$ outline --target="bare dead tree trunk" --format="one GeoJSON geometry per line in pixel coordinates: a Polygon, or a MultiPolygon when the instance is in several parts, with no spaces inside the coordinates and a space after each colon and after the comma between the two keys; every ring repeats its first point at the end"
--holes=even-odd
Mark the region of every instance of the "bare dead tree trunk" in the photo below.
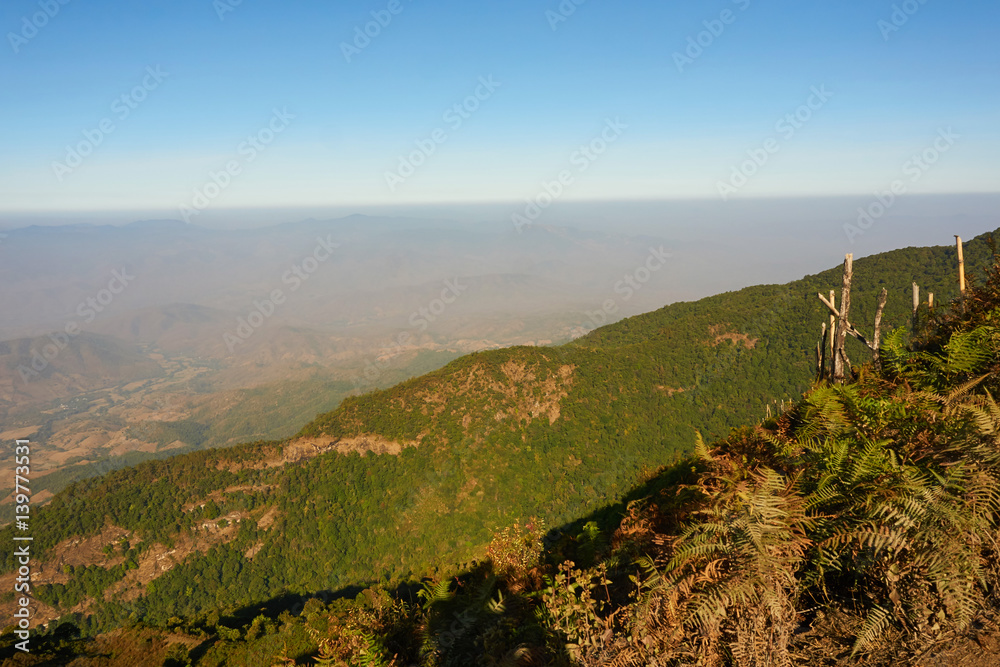
{"type": "Polygon", "coordinates": [[[966,289],[966,282],[962,240],[960,236],[956,235],[956,239],[959,268],[959,278],[960,294],[964,296],[966,289]]]}
{"type": "Polygon", "coordinates": [[[933,310],[934,304],[934,293],[929,291],[928,296],[928,303],[929,309],[933,310]]]}
{"type": "Polygon", "coordinates": [[[847,379],[847,375],[854,377],[852,366],[851,362],[844,347],[839,350],[839,355],[841,358],[844,371],[844,376],[841,380],[841,382],[847,379]]]}
{"type": "Polygon", "coordinates": [[[844,351],[847,333],[849,326],[848,320],[850,305],[850,294],[853,275],[853,254],[848,253],[845,257],[842,286],[840,312],[835,335],[832,381],[840,384],[844,381],[844,365],[845,361],[849,364],[844,351]]]}
{"type": "Polygon", "coordinates": [[[829,291],[829,303],[832,307],[832,311],[829,318],[829,359],[832,361],[834,354],[834,335],[836,323],[834,312],[836,312],[836,297],[834,289],[829,291]]]}
{"type": "Polygon", "coordinates": [[[822,323],[822,334],[821,341],[818,345],[817,350],[817,380],[822,381],[826,375],[825,371],[827,362],[827,356],[826,351],[828,344],[828,340],[830,333],[826,323],[822,323]]]}
{"type": "Polygon", "coordinates": [[[878,298],[874,324],[873,342],[871,348],[874,355],[874,364],[878,365],[880,357],[881,324],[884,310],[887,300],[887,288],[882,288],[878,298]]]}

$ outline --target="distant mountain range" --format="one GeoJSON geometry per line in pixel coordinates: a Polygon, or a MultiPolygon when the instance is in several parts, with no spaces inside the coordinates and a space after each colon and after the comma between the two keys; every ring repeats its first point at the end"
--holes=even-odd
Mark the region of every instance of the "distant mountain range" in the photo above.
{"type": "MultiPolygon", "coordinates": [[[[410,315],[441,291],[444,280],[459,278],[470,283],[464,295],[432,330],[431,335],[448,338],[450,326],[476,328],[472,321],[487,314],[524,320],[548,313],[577,314],[601,299],[615,281],[641,261],[651,244],[664,245],[666,240],[535,226],[519,234],[511,228],[488,225],[461,225],[453,222],[353,216],[337,220],[310,220],[250,230],[216,231],[172,221],[147,221],[119,227],[83,225],[23,228],[10,231],[1,249],[5,260],[0,267],[0,310],[17,315],[0,323],[0,339],[61,330],[68,320],[76,320],[87,330],[100,333],[121,332],[117,321],[128,312],[185,303],[218,310],[234,321],[252,311],[254,301],[266,299],[275,290],[283,290],[287,299],[269,319],[269,326],[283,324],[332,332],[356,331],[361,336],[382,335],[409,326],[410,315]],[[78,305],[96,297],[118,271],[124,270],[136,277],[92,318],[79,315],[78,305]]],[[[648,285],[647,291],[665,291],[666,282],[648,285]]]]}
{"type": "MultiPolygon", "coordinates": [[[[117,471],[70,487],[37,512],[35,550],[42,562],[42,617],[54,618],[73,609],[93,615],[97,627],[110,627],[135,614],[152,623],[256,604],[287,593],[342,591],[377,580],[400,580],[477,557],[495,529],[532,516],[554,527],[619,500],[637,481],[691,449],[697,432],[709,437],[724,435],[729,428],[761,419],[768,407],[796,398],[809,387],[815,371],[814,349],[827,313],[815,295],[840,287],[840,267],[787,284],[752,287],[688,303],[678,303],[598,329],[568,344],[551,347],[515,347],[469,354],[435,371],[387,389],[347,398],[340,406],[308,423],[295,438],[193,453],[117,471]],[[101,547],[86,558],[72,541],[101,547]]],[[[852,320],[862,330],[870,329],[878,290],[889,290],[886,327],[909,326],[911,283],[915,281],[940,304],[957,293],[955,248],[907,248],[856,260],[852,320]]],[[[159,422],[161,440],[202,437],[215,420],[225,420],[226,406],[218,405],[213,414],[159,422]]],[[[970,276],[988,263],[991,255],[985,236],[965,243],[970,276]]],[[[256,399],[279,409],[297,394],[262,394],[256,399]]],[[[868,360],[862,348],[849,349],[855,364],[868,360]]],[[[7,553],[3,570],[10,573],[14,562],[7,553]]]]}
{"type": "MultiPolygon", "coordinates": [[[[51,474],[41,487],[55,492],[70,480],[101,470],[178,450],[231,444],[256,438],[287,438],[317,413],[331,409],[349,394],[389,385],[437,367],[463,353],[518,344],[550,344],[567,340],[596,325],[586,313],[608,298],[622,275],[640,265],[655,239],[542,226],[523,230],[440,221],[353,216],[337,220],[310,220],[250,230],[217,231],[169,220],[150,220],[123,226],[79,225],[12,229],[0,249],[0,311],[10,314],[0,325],[8,353],[0,353],[0,430],[43,437],[54,452],[38,469],[51,474]],[[193,419],[198,428],[178,430],[176,440],[167,439],[159,423],[193,419]],[[281,406],[249,398],[270,391],[284,397],[281,406]]],[[[644,286],[644,295],[654,299],[670,287],[666,269],[644,286]]],[[[615,318],[643,308],[638,299],[620,300],[615,318]]]]}

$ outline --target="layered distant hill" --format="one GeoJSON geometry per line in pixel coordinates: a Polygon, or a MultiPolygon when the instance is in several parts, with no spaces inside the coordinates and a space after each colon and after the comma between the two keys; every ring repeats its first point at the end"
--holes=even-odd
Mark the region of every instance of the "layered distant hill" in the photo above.
{"type": "MultiPolygon", "coordinates": [[[[152,623],[255,604],[286,593],[332,591],[382,578],[396,580],[478,556],[496,528],[530,516],[557,526],[617,500],[643,476],[691,449],[697,431],[711,437],[762,417],[769,403],[798,397],[809,386],[815,369],[814,348],[827,314],[815,295],[840,286],[840,267],[784,285],[757,286],[632,317],[557,347],[516,347],[475,353],[394,387],[354,397],[308,424],[296,438],[184,455],[123,470],[76,485],[55,497],[35,518],[43,617],[53,618],[72,609],[87,613],[100,628],[138,617],[152,623]]],[[[954,247],[908,248],[855,261],[852,322],[869,331],[878,290],[888,289],[887,327],[910,325],[911,282],[916,281],[940,303],[957,293],[954,247]]],[[[148,437],[166,442],[228,418],[221,403],[212,414],[163,422],[148,437]]],[[[989,262],[990,252],[984,237],[965,244],[970,276],[989,262]]],[[[258,393],[255,406],[285,407],[294,394],[258,393]]],[[[867,360],[863,349],[849,349],[855,363],[867,360]]]]}
{"type": "Polygon", "coordinates": [[[664,239],[549,227],[514,228],[443,221],[353,216],[336,220],[311,220],[256,229],[219,231],[167,220],[112,226],[29,227],[10,231],[0,247],[0,313],[0,340],[8,339],[0,355],[0,421],[4,432],[43,439],[52,454],[39,460],[40,490],[56,491],[69,481],[167,452],[291,435],[316,414],[334,408],[346,395],[390,385],[440,366],[463,353],[520,344],[546,345],[566,341],[597,325],[669,300],[671,265],[643,282],[641,294],[625,300],[613,289],[646,260],[651,248],[667,254],[664,239]],[[609,297],[617,300],[614,312],[591,317],[609,297]]]}
{"type": "MultiPolygon", "coordinates": [[[[84,225],[22,228],[9,232],[2,246],[0,309],[12,315],[0,323],[0,339],[42,333],[61,328],[69,320],[78,320],[85,329],[103,333],[122,332],[121,318],[132,311],[187,303],[218,310],[234,320],[252,311],[254,301],[266,299],[279,288],[288,298],[269,318],[269,325],[282,324],[332,332],[349,327],[363,337],[411,327],[410,314],[439,296],[445,280],[461,278],[462,296],[439,319],[449,325],[431,327],[429,336],[451,337],[450,328],[464,328],[477,338],[487,331],[480,318],[496,321],[503,317],[522,320],[520,330],[529,331],[531,317],[556,312],[578,315],[604,297],[616,281],[642,261],[650,246],[668,244],[665,239],[547,227],[530,227],[519,233],[509,226],[461,224],[452,222],[351,216],[340,220],[308,221],[247,230],[218,231],[172,221],[137,223],[121,227],[84,225]],[[78,309],[111,283],[116,272],[125,271],[126,285],[91,316],[78,309]]],[[[646,285],[646,292],[667,293],[669,281],[659,280],[646,285]]],[[[160,333],[147,326],[129,334],[155,340],[160,333]]],[[[185,325],[198,324],[197,317],[188,317],[185,325]]]]}

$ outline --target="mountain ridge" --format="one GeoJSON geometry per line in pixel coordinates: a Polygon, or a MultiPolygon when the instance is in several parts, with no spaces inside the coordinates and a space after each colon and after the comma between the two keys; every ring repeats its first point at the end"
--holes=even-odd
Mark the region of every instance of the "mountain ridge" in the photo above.
{"type": "MultiPolygon", "coordinates": [[[[692,302],[682,302],[599,329],[560,347],[516,347],[467,355],[435,371],[393,387],[346,399],[337,410],[318,416],[298,433],[320,444],[361,438],[416,445],[388,454],[331,451],[308,457],[291,456],[305,441],[292,439],[189,454],[120,471],[72,486],[39,511],[36,525],[46,536],[35,543],[40,558],[65,538],[97,534],[108,524],[126,533],[128,542],[110,544],[130,562],[193,536],[230,516],[242,519],[226,540],[189,556],[148,582],[132,583],[130,593],[151,623],[164,623],[172,616],[194,617],[211,609],[243,605],[285,592],[335,590],[384,578],[398,580],[477,557],[493,532],[516,518],[539,517],[551,526],[619,501],[640,478],[690,452],[698,430],[710,436],[758,419],[773,400],[798,396],[811,382],[816,362],[809,356],[827,314],[814,295],[839,285],[839,269],[832,269],[789,284],[753,287],[692,302]],[[206,586],[197,590],[184,583],[200,577],[206,586]],[[295,464],[268,466],[274,456],[295,464]],[[741,335],[758,341],[749,348],[741,335]]],[[[885,317],[888,325],[909,323],[909,284],[916,273],[945,300],[954,281],[954,249],[937,247],[857,259],[854,322],[863,329],[873,312],[876,289],[891,287],[893,302],[885,317]]],[[[94,565],[89,574],[43,588],[41,596],[57,614],[90,598],[98,627],[112,627],[137,609],[104,597],[103,591],[124,576],[123,570],[94,565]]],[[[989,252],[984,235],[966,244],[969,272],[984,266],[989,252]]],[[[0,555],[6,572],[11,566],[9,556],[0,555]]]]}

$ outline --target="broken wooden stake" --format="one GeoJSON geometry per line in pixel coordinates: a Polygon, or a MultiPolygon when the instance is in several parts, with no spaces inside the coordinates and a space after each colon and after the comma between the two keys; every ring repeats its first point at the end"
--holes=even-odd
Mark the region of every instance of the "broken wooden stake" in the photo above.
{"type": "Polygon", "coordinates": [[[852,365],[848,356],[847,355],[846,348],[841,348],[839,351],[839,355],[842,359],[842,362],[845,373],[845,377],[841,381],[845,380],[847,373],[853,377],[852,365]]]}
{"type": "Polygon", "coordinates": [[[958,255],[959,273],[959,280],[960,294],[964,296],[966,289],[966,283],[963,250],[963,243],[960,236],[956,235],[957,251],[958,255]]]}
{"type": "Polygon", "coordinates": [[[880,355],[881,323],[885,306],[887,301],[887,289],[882,287],[877,303],[877,308],[874,321],[874,329],[873,342],[870,347],[874,355],[874,363],[878,366],[880,355]]]}
{"type": "Polygon", "coordinates": [[[828,328],[826,323],[822,323],[822,336],[817,348],[817,380],[822,381],[825,376],[825,372],[827,360],[827,355],[826,351],[828,344],[828,339],[831,332],[828,328]]]}
{"type": "Polygon", "coordinates": [[[846,359],[844,348],[849,325],[848,321],[850,305],[850,293],[853,276],[853,254],[847,253],[845,258],[842,285],[841,302],[835,336],[832,381],[837,382],[844,382],[844,363],[846,359]]]}
{"type": "MultiPolygon", "coordinates": [[[[834,339],[833,335],[835,330],[835,316],[832,312],[829,319],[829,359],[832,359],[834,355],[834,339]]],[[[830,290],[829,295],[830,299],[829,304],[833,307],[832,310],[836,311],[836,298],[834,290],[830,290]]]]}

